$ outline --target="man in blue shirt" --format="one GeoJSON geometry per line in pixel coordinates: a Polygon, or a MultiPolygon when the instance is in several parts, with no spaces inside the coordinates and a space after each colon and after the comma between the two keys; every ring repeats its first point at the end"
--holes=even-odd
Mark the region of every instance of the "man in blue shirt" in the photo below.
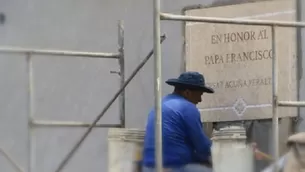
{"type": "MultiPolygon", "coordinates": [[[[165,82],[174,87],[174,92],[164,97],[162,101],[162,117],[163,161],[163,165],[164,169],[170,169],[169,172],[206,172],[212,170],[201,164],[206,163],[211,163],[211,140],[204,134],[200,117],[200,112],[195,105],[202,101],[201,97],[203,93],[214,93],[213,89],[206,86],[204,76],[197,72],[184,72],[176,79],[170,79],[165,82]]],[[[155,112],[154,108],[149,114],[146,128],[146,132],[143,151],[143,172],[154,172],[156,163],[155,162],[155,112]]]]}

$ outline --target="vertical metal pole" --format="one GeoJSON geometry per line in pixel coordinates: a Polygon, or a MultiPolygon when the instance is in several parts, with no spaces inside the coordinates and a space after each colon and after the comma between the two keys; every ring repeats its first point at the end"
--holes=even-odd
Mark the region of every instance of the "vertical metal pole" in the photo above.
{"type": "Polygon", "coordinates": [[[33,69],[31,55],[32,54],[28,53],[26,55],[26,68],[28,76],[28,86],[27,97],[28,105],[27,104],[28,111],[27,109],[28,117],[28,172],[32,172],[34,171],[35,163],[35,156],[34,149],[35,147],[33,146],[34,142],[33,137],[33,129],[31,125],[31,121],[33,117],[34,111],[34,104],[33,98],[34,100],[33,79],[33,69]]]}
{"type": "Polygon", "coordinates": [[[161,80],[162,82],[161,76],[162,74],[161,69],[162,65],[161,58],[160,31],[160,0],[154,0],[153,11],[154,21],[153,25],[154,47],[154,64],[155,80],[154,84],[155,88],[155,145],[156,149],[155,152],[156,171],[158,172],[162,172],[163,170],[162,143],[162,120],[161,99],[162,94],[161,89],[161,80]]]}
{"type": "MultiPolygon", "coordinates": [[[[304,38],[304,28],[301,28],[297,27],[296,30],[296,41],[297,51],[296,55],[297,61],[297,95],[298,93],[297,100],[299,101],[304,100],[305,96],[305,81],[303,75],[304,68],[305,64],[303,58],[304,60],[305,53],[303,52],[304,38]]],[[[298,115],[297,120],[295,124],[295,128],[296,132],[304,132],[305,130],[305,120],[304,122],[305,116],[305,109],[303,108],[298,107],[298,115]]],[[[303,22],[305,18],[305,5],[304,0],[296,0],[296,21],[299,22],[303,22]]]]}
{"type": "MultiPolygon", "coordinates": [[[[300,80],[302,76],[302,32],[303,28],[297,27],[296,28],[296,51],[297,65],[297,87],[298,95],[297,100],[300,101],[300,94],[299,92],[300,80]]],[[[295,4],[296,6],[296,20],[297,22],[301,22],[302,20],[302,4],[301,0],[296,0],[295,4]]],[[[298,112],[300,109],[300,107],[298,107],[298,112]]]]}
{"type": "MultiPolygon", "coordinates": [[[[124,33],[123,22],[121,21],[119,21],[118,26],[118,41],[120,57],[119,56],[120,74],[120,88],[124,85],[125,79],[125,73],[124,48],[124,33]]],[[[120,123],[122,128],[125,128],[125,90],[123,90],[120,95],[119,99],[119,103],[120,123]]]]}
{"type": "Polygon", "coordinates": [[[272,109],[273,116],[272,119],[272,125],[274,150],[273,149],[274,157],[274,172],[278,172],[279,169],[277,163],[276,163],[279,159],[279,137],[278,110],[278,72],[278,60],[276,56],[276,41],[275,26],[272,26],[271,28],[272,40],[272,109]]]}

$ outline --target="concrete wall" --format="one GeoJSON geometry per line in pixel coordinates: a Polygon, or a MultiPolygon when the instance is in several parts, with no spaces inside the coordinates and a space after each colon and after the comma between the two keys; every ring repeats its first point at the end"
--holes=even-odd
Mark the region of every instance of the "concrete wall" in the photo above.
{"type": "MultiPolygon", "coordinates": [[[[124,20],[125,28],[126,76],[129,76],[132,71],[151,49],[153,44],[152,19],[152,1],[146,0],[130,0],[126,1],[110,0],[54,0],[50,1],[46,0],[0,0],[0,12],[4,13],[6,17],[5,23],[0,25],[0,45],[35,48],[68,50],[117,52],[117,20],[124,20]]],[[[35,108],[35,118],[46,120],[70,120],[91,122],[102,109],[114,93],[118,89],[119,77],[109,71],[118,69],[118,64],[116,60],[69,58],[38,56],[34,56],[35,108]]],[[[27,82],[25,55],[12,55],[2,54],[0,58],[0,88],[1,92],[0,105],[0,146],[11,155],[16,162],[26,171],[28,158],[27,153],[27,82]]],[[[50,172],[55,170],[59,163],[83,133],[84,129],[40,128],[34,131],[36,148],[35,172],[50,172]]],[[[126,95],[126,127],[144,128],[146,116],[154,101],[153,92],[153,60],[150,61],[128,87],[126,95]]],[[[69,172],[96,171],[107,171],[107,129],[95,129],[67,166],[65,171],[69,172]]],[[[177,76],[180,70],[182,38],[180,22],[163,22],[162,27],[163,33],[167,34],[168,39],[164,42],[162,51],[163,59],[163,80],[177,76]]],[[[187,1],[181,0],[162,1],[162,10],[168,12],[179,14],[184,6],[196,4],[209,4],[213,0],[191,0],[187,1]]],[[[100,123],[119,123],[118,105],[116,102],[102,119],[100,123]]],[[[0,157],[1,171],[10,172],[15,171],[1,155],[0,157]]],[[[172,90],[169,86],[164,85],[163,92],[167,93],[172,90]]]]}
{"type": "MultiPolygon", "coordinates": [[[[151,49],[153,44],[152,19],[152,1],[146,0],[131,0],[127,1],[109,0],[88,0],[84,1],[78,0],[29,0],[25,1],[19,0],[0,0],[0,13],[5,13],[6,19],[4,23],[0,25],[0,45],[35,48],[90,51],[117,52],[117,20],[125,20],[125,30],[126,76],[128,76],[137,65],[151,49]]],[[[116,74],[110,74],[110,70],[115,70],[119,67],[116,60],[97,59],[67,58],[58,57],[34,56],[35,118],[43,120],[70,120],[91,122],[102,109],[118,88],[119,78],[116,74]]],[[[28,167],[27,138],[27,81],[25,55],[13,55],[1,54],[0,59],[0,147],[7,151],[18,164],[26,171],[28,167]]],[[[34,172],[53,172],[59,163],[83,133],[85,129],[39,128],[34,131],[34,139],[36,146],[36,151],[34,164],[35,168],[34,172]]],[[[153,84],[153,62],[151,59],[126,89],[126,128],[144,128],[147,113],[154,103],[153,84]]],[[[97,171],[107,171],[107,129],[95,129],[64,170],[68,172],[97,171]]],[[[170,77],[174,77],[178,75],[181,69],[182,61],[182,33],[181,22],[162,22],[162,30],[167,36],[167,40],[162,44],[163,66],[163,81],[170,77]]],[[[161,2],[162,11],[180,14],[182,8],[189,5],[199,4],[206,5],[211,4],[213,0],[165,0],[161,2]]],[[[117,101],[102,119],[101,123],[119,123],[118,105],[117,101]]],[[[11,172],[15,171],[3,156],[0,156],[0,171],[11,172]]],[[[164,84],[163,89],[163,94],[169,93],[172,88],[164,84]]],[[[216,2],[227,3],[231,0],[217,0],[216,2]]],[[[235,0],[236,3],[250,0],[235,0]]]]}

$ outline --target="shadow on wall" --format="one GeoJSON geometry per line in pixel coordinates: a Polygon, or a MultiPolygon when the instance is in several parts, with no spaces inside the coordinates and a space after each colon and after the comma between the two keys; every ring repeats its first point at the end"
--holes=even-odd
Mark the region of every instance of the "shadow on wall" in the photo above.
{"type": "Polygon", "coordinates": [[[0,12],[0,25],[3,25],[5,22],[6,17],[5,14],[0,12]]]}

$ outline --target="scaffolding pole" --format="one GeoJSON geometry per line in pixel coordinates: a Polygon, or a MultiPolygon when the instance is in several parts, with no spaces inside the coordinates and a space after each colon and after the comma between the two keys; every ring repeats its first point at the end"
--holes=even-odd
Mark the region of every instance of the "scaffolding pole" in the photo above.
{"type": "Polygon", "coordinates": [[[154,83],[155,105],[155,148],[156,146],[155,156],[156,168],[157,172],[162,172],[163,170],[163,165],[162,146],[162,116],[161,103],[162,89],[161,91],[162,85],[162,69],[161,71],[162,65],[161,53],[160,34],[161,30],[160,21],[160,0],[154,0],[153,20],[154,24],[153,30],[154,42],[154,78],[154,83]]]}
{"type": "Polygon", "coordinates": [[[164,13],[160,13],[160,16],[161,20],[183,21],[194,22],[214,23],[225,24],[233,24],[244,25],[263,26],[269,26],[288,27],[305,27],[305,22],[293,22],[266,20],[256,20],[236,19],[227,18],[213,17],[209,17],[189,16],[179,15],[164,13]]]}
{"type": "Polygon", "coordinates": [[[27,98],[28,106],[27,104],[28,110],[27,108],[28,116],[28,145],[27,143],[28,149],[28,157],[29,155],[28,162],[28,172],[30,172],[34,171],[35,163],[35,154],[36,156],[35,149],[35,137],[33,136],[33,132],[34,128],[29,125],[31,121],[33,118],[35,112],[34,111],[35,107],[34,106],[34,93],[33,74],[33,69],[32,58],[32,54],[27,52],[26,55],[26,66],[28,77],[28,83],[27,98]]]}
{"type": "Polygon", "coordinates": [[[6,158],[11,164],[15,169],[16,171],[20,172],[24,172],[24,170],[20,167],[22,166],[18,165],[16,161],[5,151],[4,150],[3,148],[0,148],[0,154],[2,154],[4,158],[6,158]]]}
{"type": "Polygon", "coordinates": [[[94,58],[104,58],[115,59],[119,61],[120,69],[120,87],[122,86],[124,79],[125,74],[124,65],[124,32],[123,23],[120,21],[118,25],[119,34],[118,36],[119,52],[115,53],[95,52],[70,51],[62,50],[50,50],[34,49],[14,47],[0,47],[0,53],[19,54],[26,54],[26,69],[28,76],[27,100],[28,128],[27,146],[28,150],[28,159],[27,166],[28,172],[33,172],[36,165],[35,162],[35,143],[36,143],[34,134],[33,133],[35,127],[92,127],[90,128],[98,127],[102,128],[109,127],[124,127],[125,121],[125,94],[121,95],[119,106],[120,106],[120,124],[97,124],[93,125],[88,123],[78,122],[52,121],[48,121],[34,120],[35,110],[35,100],[34,102],[35,94],[33,72],[32,55],[45,55],[58,56],[71,57],[94,58]]]}
{"type": "MultiPolygon", "coordinates": [[[[271,43],[272,49],[272,113],[273,113],[272,117],[272,121],[273,141],[274,147],[273,151],[275,162],[277,162],[279,159],[279,132],[278,113],[278,70],[278,60],[276,54],[276,35],[275,26],[271,26],[271,34],[272,39],[271,43]]],[[[274,163],[274,171],[277,172],[278,172],[279,168],[278,169],[278,164],[276,163],[274,163]]]]}
{"type": "Polygon", "coordinates": [[[14,53],[29,54],[27,53],[34,55],[48,55],[57,56],[74,57],[78,57],[97,58],[104,58],[119,59],[119,58],[121,54],[119,53],[109,53],[91,52],[72,51],[54,50],[50,50],[32,49],[25,48],[9,47],[0,47],[0,53],[14,53]]]}
{"type": "Polygon", "coordinates": [[[303,101],[279,101],[278,104],[278,106],[285,107],[305,107],[305,102],[303,101]]]}
{"type": "MultiPolygon", "coordinates": [[[[123,22],[121,21],[119,21],[118,28],[118,43],[119,47],[118,50],[120,55],[119,56],[119,63],[120,69],[119,73],[120,77],[120,86],[121,88],[124,84],[125,80],[125,62],[124,57],[124,33],[123,22]]],[[[119,98],[119,108],[120,120],[120,124],[122,128],[125,128],[125,90],[123,90],[119,98]]]]}
{"type": "MultiPolygon", "coordinates": [[[[289,105],[291,107],[305,106],[305,102],[279,101],[277,93],[278,84],[277,77],[277,71],[278,69],[276,56],[275,27],[296,27],[305,28],[305,22],[294,22],[278,21],[258,20],[254,20],[232,19],[226,18],[208,17],[192,16],[178,15],[160,12],[160,0],[154,0],[154,33],[157,34],[160,29],[160,20],[156,19],[158,17],[162,20],[182,21],[195,22],[213,23],[232,24],[247,25],[262,26],[271,26],[272,38],[272,50],[273,52],[272,65],[272,118],[273,141],[274,147],[273,145],[274,162],[278,161],[279,157],[279,139],[278,115],[277,111],[279,106],[285,106],[289,105]]],[[[162,146],[156,145],[157,148],[155,152],[156,157],[161,159],[156,159],[157,167],[157,172],[162,172],[162,168],[160,169],[162,157],[162,146]]],[[[156,130],[156,144],[162,144],[162,133],[157,133],[157,131],[162,131],[162,124],[157,122],[156,122],[155,126],[156,130]]],[[[158,70],[160,70],[162,63],[156,63],[155,66],[156,75],[155,78],[156,82],[160,78],[158,70]]],[[[155,102],[155,106],[158,107],[161,100],[160,91],[156,90],[155,95],[156,100],[155,102]]],[[[154,39],[155,49],[160,52],[159,42],[158,44],[158,39],[155,35],[154,39]]],[[[161,113],[162,109],[156,108],[156,114],[157,119],[161,118],[161,113]]],[[[155,53],[155,59],[156,61],[161,59],[161,53],[155,53]]],[[[275,165],[274,171],[277,172],[278,169],[275,162],[275,165]]],[[[156,83],[156,87],[161,87],[161,83],[156,83]]]]}
{"type": "MultiPolygon", "coordinates": [[[[296,40],[297,51],[296,55],[297,59],[297,78],[298,88],[297,86],[298,95],[297,100],[299,101],[304,98],[304,77],[303,79],[304,73],[304,68],[305,66],[304,61],[305,53],[303,52],[304,40],[304,29],[298,28],[297,27],[296,34],[296,40]]],[[[305,20],[305,12],[304,14],[305,9],[305,5],[304,0],[296,0],[295,6],[296,10],[296,19],[299,23],[300,22],[305,20]]],[[[299,107],[298,110],[298,115],[295,128],[296,131],[304,131],[304,126],[305,128],[304,121],[304,108],[299,107]]],[[[304,106],[301,107],[305,107],[305,103],[304,102],[304,106]]]]}
{"type": "MultiPolygon", "coordinates": [[[[122,92],[130,82],[136,75],[140,70],[143,67],[153,54],[154,53],[154,49],[148,53],[148,54],[132,73],[120,88],[115,94],[102,111],[95,119],[87,130],[69,152],[61,162],[55,172],[61,172],[67,164],[72,157],[82,144],[91,132],[93,128],[93,126],[97,124],[97,123],[101,118],[107,111],[122,92]]],[[[159,39],[160,41],[160,45],[166,38],[166,36],[164,35],[159,39]]]]}
{"type": "MultiPolygon", "coordinates": [[[[92,123],[88,123],[72,121],[48,121],[38,120],[34,120],[29,124],[33,127],[41,127],[39,128],[46,127],[89,127],[93,124],[92,123]]],[[[99,128],[120,128],[123,126],[120,124],[97,124],[92,127],[99,128]]]]}

